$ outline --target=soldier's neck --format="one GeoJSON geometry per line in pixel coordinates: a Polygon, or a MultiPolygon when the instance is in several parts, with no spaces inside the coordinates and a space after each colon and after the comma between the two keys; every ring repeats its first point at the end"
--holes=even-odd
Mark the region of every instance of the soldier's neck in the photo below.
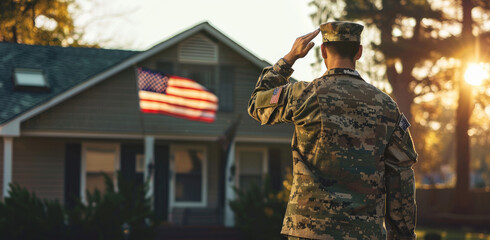
{"type": "Polygon", "coordinates": [[[326,58],[325,60],[325,64],[328,70],[336,68],[346,68],[355,69],[355,61],[351,60],[352,59],[338,58],[326,58]]]}

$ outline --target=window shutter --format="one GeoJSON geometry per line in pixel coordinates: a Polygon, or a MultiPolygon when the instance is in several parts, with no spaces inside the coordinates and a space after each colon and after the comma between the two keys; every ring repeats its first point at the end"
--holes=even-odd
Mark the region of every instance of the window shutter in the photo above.
{"type": "Polygon", "coordinates": [[[130,144],[122,144],[121,147],[121,164],[120,162],[122,176],[127,180],[129,180],[137,182],[137,184],[143,183],[143,176],[138,176],[141,175],[143,174],[137,174],[136,171],[136,155],[138,154],[142,154],[144,153],[144,149],[142,145],[130,144]]]}
{"type": "Polygon", "coordinates": [[[167,220],[168,198],[169,191],[168,187],[169,183],[169,160],[170,154],[168,145],[155,145],[155,155],[154,184],[154,209],[156,217],[160,220],[167,220]]]}
{"type": "Polygon", "coordinates": [[[205,36],[201,34],[198,34],[185,41],[180,44],[179,49],[178,55],[179,57],[179,61],[183,63],[201,63],[216,64],[218,61],[218,47],[216,43],[215,43],[205,36]]]}
{"type": "Polygon", "coordinates": [[[76,199],[80,197],[80,185],[81,163],[81,143],[67,143],[65,146],[65,168],[64,191],[64,198],[65,206],[69,208],[74,207],[76,202],[76,199]]]}
{"type": "Polygon", "coordinates": [[[234,72],[234,67],[232,66],[220,66],[220,79],[219,86],[220,84],[219,91],[219,110],[223,112],[232,112],[233,110],[234,101],[233,96],[234,96],[233,92],[234,77],[235,79],[234,72]]]}

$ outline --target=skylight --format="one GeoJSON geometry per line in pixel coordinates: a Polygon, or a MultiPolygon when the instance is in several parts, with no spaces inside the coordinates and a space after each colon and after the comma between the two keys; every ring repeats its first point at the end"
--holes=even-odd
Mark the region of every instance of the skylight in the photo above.
{"type": "Polygon", "coordinates": [[[48,88],[48,84],[42,70],[38,69],[29,69],[18,68],[14,69],[14,79],[15,87],[18,88],[33,88],[46,89],[48,88]]]}

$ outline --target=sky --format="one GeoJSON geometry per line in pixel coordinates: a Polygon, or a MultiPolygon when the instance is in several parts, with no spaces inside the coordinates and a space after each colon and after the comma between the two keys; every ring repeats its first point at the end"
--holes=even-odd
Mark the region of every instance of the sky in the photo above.
{"type": "MultiPolygon", "coordinates": [[[[272,64],[289,52],[295,39],[300,36],[312,31],[319,27],[313,25],[309,15],[315,10],[307,5],[310,0],[174,0],[110,0],[75,0],[79,5],[75,18],[75,24],[85,31],[85,40],[99,42],[102,47],[107,48],[135,50],[145,50],[168,39],[177,34],[205,21],[209,22],[214,27],[259,58],[272,64]]],[[[322,74],[314,73],[310,65],[315,59],[315,55],[312,50],[304,59],[298,60],[293,67],[295,71],[292,76],[298,80],[310,81],[322,74]]],[[[321,38],[319,34],[313,41],[317,47],[321,44],[321,38]]]]}

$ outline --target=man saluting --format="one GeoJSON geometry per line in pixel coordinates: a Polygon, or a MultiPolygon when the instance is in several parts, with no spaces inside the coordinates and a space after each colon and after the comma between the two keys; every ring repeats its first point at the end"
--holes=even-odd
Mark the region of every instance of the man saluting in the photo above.
{"type": "Polygon", "coordinates": [[[273,66],[265,68],[259,78],[248,105],[248,113],[261,124],[294,123],[295,127],[292,143],[293,167],[293,183],[281,233],[287,235],[289,239],[387,239],[415,239],[416,210],[414,174],[411,167],[416,162],[417,156],[408,128],[410,124],[398,108],[396,102],[380,90],[363,80],[355,68],[356,61],[362,56],[362,46],[359,39],[364,26],[351,22],[329,22],[321,25],[319,29],[296,39],[291,50],[273,66]],[[321,32],[323,40],[321,51],[328,72],[311,82],[288,82],[293,71],[292,67],[296,60],[307,55],[314,45],[311,40],[321,32]],[[390,230],[387,235],[384,225],[385,217],[390,230]]]}

